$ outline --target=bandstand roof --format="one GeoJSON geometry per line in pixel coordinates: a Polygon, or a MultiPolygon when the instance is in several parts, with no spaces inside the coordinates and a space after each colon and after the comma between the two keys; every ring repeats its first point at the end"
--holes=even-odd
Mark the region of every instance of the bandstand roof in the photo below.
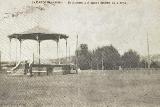
{"type": "Polygon", "coordinates": [[[8,36],[11,40],[12,39],[14,38],[20,40],[28,40],[26,39],[35,40],[41,41],[46,40],[55,40],[56,41],[60,39],[66,39],[69,37],[64,34],[54,33],[53,33],[46,29],[42,28],[38,26],[37,26],[33,28],[28,30],[29,31],[27,31],[20,33],[15,33],[8,36]]]}

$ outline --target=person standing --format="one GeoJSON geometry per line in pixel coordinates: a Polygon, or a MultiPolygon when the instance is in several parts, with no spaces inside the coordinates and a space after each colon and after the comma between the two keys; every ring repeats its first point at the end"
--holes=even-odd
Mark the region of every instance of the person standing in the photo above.
{"type": "Polygon", "coordinates": [[[25,63],[24,74],[26,75],[28,73],[29,65],[29,64],[26,60],[25,63]]]}
{"type": "Polygon", "coordinates": [[[32,71],[32,69],[33,63],[30,63],[29,66],[29,70],[31,78],[33,76],[32,71]]]}

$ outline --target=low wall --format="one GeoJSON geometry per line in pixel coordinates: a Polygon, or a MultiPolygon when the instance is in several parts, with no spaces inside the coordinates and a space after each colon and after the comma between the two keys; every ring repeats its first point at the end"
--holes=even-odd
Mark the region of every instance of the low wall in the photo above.
{"type": "Polygon", "coordinates": [[[86,73],[84,74],[89,73],[101,74],[106,73],[126,73],[124,72],[129,73],[160,73],[160,69],[124,69],[122,70],[79,70],[78,73],[83,73],[81,74],[86,73]]]}

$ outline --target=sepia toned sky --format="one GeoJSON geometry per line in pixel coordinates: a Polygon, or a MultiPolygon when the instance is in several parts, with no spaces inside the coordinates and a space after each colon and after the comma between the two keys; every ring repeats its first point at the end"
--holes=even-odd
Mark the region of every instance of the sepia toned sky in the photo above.
{"type": "MultiPolygon", "coordinates": [[[[99,4],[95,5],[79,5],[81,4],[69,5],[66,0],[59,4],[45,4],[47,5],[39,4],[33,4],[31,0],[1,0],[0,3],[0,49],[2,52],[2,60],[10,60],[9,54],[10,50],[9,40],[7,36],[14,33],[18,33],[26,31],[36,26],[40,26],[41,27],[49,30],[54,33],[63,33],[69,35],[69,40],[70,54],[73,55],[76,47],[76,36],[78,35],[79,39],[79,43],[88,43],[89,49],[93,49],[99,46],[109,45],[111,44],[122,54],[129,49],[133,49],[141,55],[147,55],[147,33],[148,33],[150,48],[150,54],[160,54],[160,0],[116,0],[119,1],[126,1],[127,4],[109,4],[103,5],[99,4]]],[[[52,41],[43,41],[41,47],[41,58],[56,58],[56,42],[52,41]]],[[[33,52],[37,57],[37,42],[29,40],[30,41],[23,41],[22,46],[22,55],[23,59],[32,59],[33,52]]],[[[19,58],[19,41],[13,40],[11,45],[12,51],[11,59],[14,60],[19,58]]],[[[60,43],[60,57],[65,57],[65,42],[63,39],[60,43]]],[[[112,1],[110,0],[91,0],[94,1],[112,1]]],[[[78,0],[83,1],[85,0],[78,0]]]]}

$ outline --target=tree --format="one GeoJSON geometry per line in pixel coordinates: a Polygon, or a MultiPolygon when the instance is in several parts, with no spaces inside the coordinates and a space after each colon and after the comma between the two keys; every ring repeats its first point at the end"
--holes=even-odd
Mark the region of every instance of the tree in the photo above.
{"type": "Polygon", "coordinates": [[[79,68],[83,70],[90,69],[91,67],[91,59],[92,53],[88,51],[88,45],[86,44],[80,44],[80,48],[81,49],[77,50],[76,54],[77,52],[78,60],[78,64],[79,68]]]}
{"type": "Polygon", "coordinates": [[[160,68],[160,62],[156,61],[152,61],[150,66],[152,67],[150,68],[160,68]]]}
{"type": "Polygon", "coordinates": [[[132,51],[134,50],[129,50],[127,53],[126,51],[122,57],[122,66],[126,68],[134,68],[139,67],[140,57],[137,53],[138,52],[132,51]]]}
{"type": "Polygon", "coordinates": [[[147,68],[148,66],[148,62],[144,59],[143,58],[140,62],[139,67],[142,68],[147,68]]]}
{"type": "Polygon", "coordinates": [[[109,46],[104,46],[100,48],[97,48],[93,54],[94,58],[93,56],[93,63],[94,69],[114,69],[118,68],[118,67],[120,64],[120,60],[121,58],[119,52],[111,45],[109,46]]]}

